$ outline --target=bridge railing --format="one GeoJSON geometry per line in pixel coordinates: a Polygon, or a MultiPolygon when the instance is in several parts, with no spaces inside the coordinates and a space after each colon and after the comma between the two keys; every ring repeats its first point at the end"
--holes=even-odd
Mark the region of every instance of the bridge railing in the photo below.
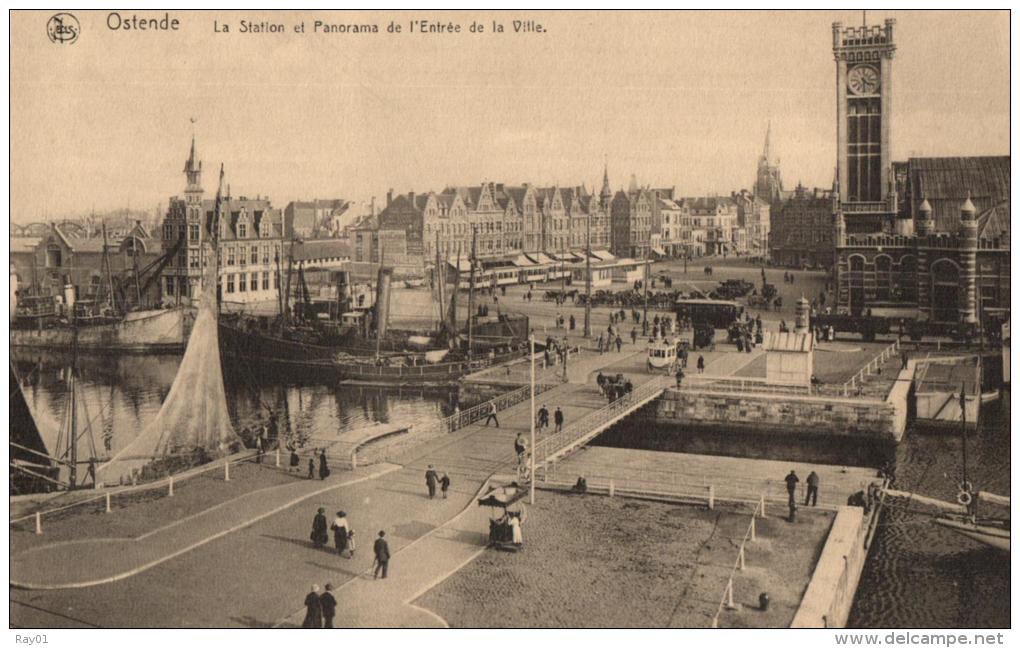
{"type": "Polygon", "coordinates": [[[575,443],[595,429],[635,408],[635,404],[647,400],[661,392],[672,381],[660,377],[638,387],[604,407],[588,414],[569,424],[560,431],[537,442],[534,449],[536,466],[547,462],[551,456],[575,443]]]}
{"type": "Polygon", "coordinates": [[[757,393],[780,394],[811,395],[817,391],[810,385],[788,384],[771,384],[762,379],[702,376],[684,376],[684,378],[678,389],[696,389],[702,391],[737,393],[757,393]]]}

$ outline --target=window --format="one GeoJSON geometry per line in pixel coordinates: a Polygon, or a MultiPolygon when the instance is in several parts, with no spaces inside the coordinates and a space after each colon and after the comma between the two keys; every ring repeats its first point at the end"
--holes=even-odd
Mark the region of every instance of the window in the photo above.
{"type": "Polygon", "coordinates": [[[168,223],[163,225],[163,237],[165,241],[169,241],[173,240],[173,225],[168,223]]]}
{"type": "Polygon", "coordinates": [[[186,277],[180,277],[178,282],[179,290],[180,295],[190,297],[190,290],[188,280],[186,277]]]}
{"type": "Polygon", "coordinates": [[[199,241],[200,233],[199,226],[196,222],[189,225],[189,241],[195,242],[199,241]]]}
{"type": "Polygon", "coordinates": [[[188,253],[189,261],[188,259],[189,268],[195,269],[199,268],[200,259],[199,254],[199,250],[195,249],[190,249],[188,253]]]}
{"type": "Polygon", "coordinates": [[[247,288],[247,273],[240,273],[238,276],[239,281],[238,286],[238,292],[246,292],[247,288]]]}
{"type": "Polygon", "coordinates": [[[253,265],[257,265],[259,261],[258,246],[252,244],[251,249],[250,260],[253,265]]]}
{"type": "Polygon", "coordinates": [[[250,280],[250,290],[254,292],[254,291],[258,291],[259,282],[258,281],[258,273],[251,273],[250,280]]]}
{"type": "Polygon", "coordinates": [[[262,272],[262,290],[270,290],[269,272],[262,272]]]}
{"type": "Polygon", "coordinates": [[[876,284],[876,299],[880,301],[887,301],[890,299],[891,287],[891,259],[887,256],[883,255],[875,258],[875,264],[876,272],[875,276],[876,284]]]}
{"type": "Polygon", "coordinates": [[[235,263],[235,254],[233,246],[227,245],[227,261],[226,266],[233,266],[235,263]]]}
{"type": "Polygon", "coordinates": [[[262,264],[270,264],[270,251],[271,247],[267,244],[263,244],[262,249],[262,264]]]}
{"type": "Polygon", "coordinates": [[[165,296],[173,296],[175,293],[175,281],[174,277],[165,277],[165,296]]]}
{"type": "Polygon", "coordinates": [[[235,275],[231,273],[226,276],[226,293],[235,293],[235,275]]]}
{"type": "Polygon", "coordinates": [[[237,226],[237,232],[238,238],[242,239],[247,237],[247,224],[243,222],[239,222],[237,226]]]}
{"type": "Polygon", "coordinates": [[[238,265],[242,266],[242,267],[246,265],[247,258],[245,249],[243,246],[239,246],[237,252],[238,265]]]}

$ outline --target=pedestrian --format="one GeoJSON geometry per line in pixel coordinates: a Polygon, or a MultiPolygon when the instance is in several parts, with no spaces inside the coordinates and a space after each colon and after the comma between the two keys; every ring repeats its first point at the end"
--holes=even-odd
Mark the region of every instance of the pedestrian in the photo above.
{"type": "Polygon", "coordinates": [[[623,345],[622,338],[618,335],[617,334],[615,342],[616,344],[617,352],[620,352],[622,348],[622,343],[623,345]]]}
{"type": "Polygon", "coordinates": [[[605,391],[605,376],[599,371],[596,377],[597,386],[601,395],[604,395],[605,391]]]}
{"type": "Polygon", "coordinates": [[[375,563],[374,578],[378,579],[381,571],[383,579],[387,578],[388,564],[390,557],[388,545],[385,539],[385,532],[381,530],[374,544],[375,563]]]}
{"type": "Polygon", "coordinates": [[[305,599],[306,615],[302,625],[303,628],[322,628],[322,612],[321,601],[319,593],[319,585],[313,584],[311,590],[305,599]]]}
{"type": "Polygon", "coordinates": [[[325,480],[330,474],[330,470],[327,463],[327,459],[325,449],[321,449],[319,457],[319,475],[321,480],[325,480]]]}
{"type": "Polygon", "coordinates": [[[332,592],[332,584],[327,583],[325,586],[325,592],[321,595],[320,599],[323,621],[323,628],[333,629],[333,620],[335,615],[337,602],[332,592]]]}
{"type": "Polygon", "coordinates": [[[679,388],[681,387],[684,376],[683,368],[678,368],[676,372],[676,387],[679,388]]]}
{"type": "Polygon", "coordinates": [[[335,545],[338,555],[343,556],[347,548],[347,544],[350,528],[344,511],[337,511],[336,517],[331,526],[334,533],[334,537],[335,545]]]}
{"type": "Polygon", "coordinates": [[[316,548],[320,548],[328,542],[327,520],[324,514],[325,508],[318,508],[317,513],[313,519],[313,524],[310,538],[316,548]]]}
{"type": "Polygon", "coordinates": [[[560,407],[558,406],[554,415],[554,421],[556,426],[555,430],[557,433],[561,431],[564,421],[564,416],[562,411],[560,407]]]}
{"type": "Polygon", "coordinates": [[[288,472],[294,471],[295,472],[300,472],[300,458],[295,447],[290,447],[290,453],[289,468],[288,472]]]}
{"type": "Polygon", "coordinates": [[[697,362],[697,370],[699,374],[703,374],[705,367],[705,361],[703,355],[699,355],[697,362]]]}
{"type": "Polygon", "coordinates": [[[308,469],[308,480],[314,479],[315,471],[315,463],[314,456],[309,458],[308,469]]]}
{"type": "Polygon", "coordinates": [[[576,321],[575,317],[572,313],[569,318],[569,328],[571,331],[575,330],[576,326],[576,321]]]}
{"type": "Polygon", "coordinates": [[[438,476],[432,464],[430,464],[426,472],[425,477],[429,495],[430,500],[434,498],[438,481],[438,476]]]}
{"type": "Polygon", "coordinates": [[[600,333],[597,339],[597,348],[600,355],[603,353],[604,343],[602,334],[600,333]]]}
{"type": "Polygon", "coordinates": [[[795,501],[795,493],[799,479],[794,470],[791,470],[789,474],[785,478],[786,485],[790,501],[792,505],[795,501]]]}
{"type": "Polygon", "coordinates": [[[447,473],[444,472],[440,480],[440,485],[443,499],[448,499],[448,490],[450,486],[451,481],[447,473]]]}
{"type": "Polygon", "coordinates": [[[527,446],[526,441],[522,433],[519,432],[515,438],[514,447],[519,465],[523,462],[527,446]]]}
{"type": "Polygon", "coordinates": [[[264,452],[263,442],[261,434],[255,437],[256,457],[256,463],[261,465],[264,452]]]}
{"type": "Polygon", "coordinates": [[[544,404],[539,411],[539,419],[540,427],[544,428],[548,427],[549,421],[549,414],[548,410],[544,404]]]}
{"type": "Polygon", "coordinates": [[[490,420],[495,422],[495,427],[500,427],[499,422],[497,416],[497,410],[496,406],[494,402],[490,402],[489,407],[489,412],[485,422],[485,426],[488,427],[490,420]]]}
{"type": "Polygon", "coordinates": [[[687,368],[688,358],[688,351],[686,347],[681,349],[680,356],[681,364],[681,368],[687,368]]]}
{"type": "Polygon", "coordinates": [[[807,483],[807,493],[804,504],[805,506],[809,506],[809,500],[811,506],[817,506],[817,500],[819,480],[819,476],[815,471],[811,471],[808,476],[806,481],[807,483]]]}
{"type": "Polygon", "coordinates": [[[632,328],[630,335],[630,336],[632,340],[632,344],[636,344],[636,340],[638,336],[636,328],[632,328]]]}

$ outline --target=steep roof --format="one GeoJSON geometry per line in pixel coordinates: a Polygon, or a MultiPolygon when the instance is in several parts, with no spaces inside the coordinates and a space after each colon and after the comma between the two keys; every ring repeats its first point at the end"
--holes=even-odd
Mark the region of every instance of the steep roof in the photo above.
{"type": "Polygon", "coordinates": [[[1010,211],[1009,200],[1000,202],[981,213],[977,217],[979,238],[991,241],[998,239],[1001,245],[1009,246],[1010,226],[1010,211]]]}
{"type": "Polygon", "coordinates": [[[910,158],[908,175],[909,189],[913,205],[919,205],[922,199],[927,199],[932,207],[932,216],[936,231],[956,231],[959,221],[959,209],[968,195],[980,213],[1004,200],[1008,201],[1010,193],[1010,156],[975,156],[966,157],[910,158]]]}

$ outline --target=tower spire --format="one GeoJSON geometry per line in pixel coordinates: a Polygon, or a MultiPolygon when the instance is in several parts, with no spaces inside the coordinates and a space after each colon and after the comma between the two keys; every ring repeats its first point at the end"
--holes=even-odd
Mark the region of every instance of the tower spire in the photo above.
{"type": "Polygon", "coordinates": [[[763,159],[767,162],[771,162],[771,120],[769,120],[768,123],[763,152],[763,159]]]}

